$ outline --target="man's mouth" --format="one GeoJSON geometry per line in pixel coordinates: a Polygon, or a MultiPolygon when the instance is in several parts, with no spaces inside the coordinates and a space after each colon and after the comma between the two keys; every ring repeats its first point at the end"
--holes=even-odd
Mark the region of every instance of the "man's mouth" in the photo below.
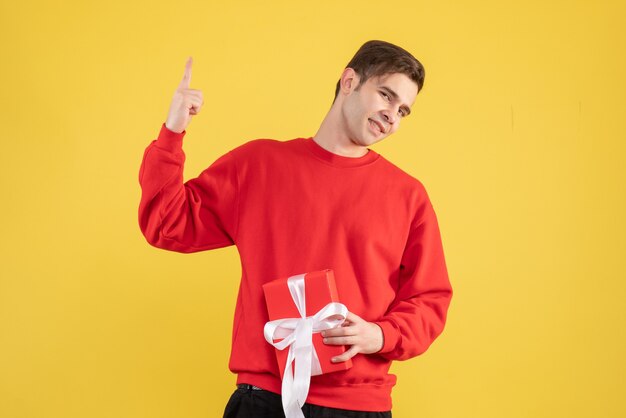
{"type": "Polygon", "coordinates": [[[369,119],[369,121],[375,124],[375,125],[381,133],[385,133],[385,130],[382,124],[379,122],[373,119],[369,119]]]}

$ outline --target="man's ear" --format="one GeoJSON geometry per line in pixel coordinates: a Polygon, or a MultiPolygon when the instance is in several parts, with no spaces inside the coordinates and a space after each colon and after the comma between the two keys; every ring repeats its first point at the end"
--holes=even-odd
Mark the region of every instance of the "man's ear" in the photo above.
{"type": "Polygon", "coordinates": [[[358,86],[360,78],[358,74],[351,68],[347,66],[342,73],[340,80],[340,92],[347,94],[354,90],[358,86]]]}

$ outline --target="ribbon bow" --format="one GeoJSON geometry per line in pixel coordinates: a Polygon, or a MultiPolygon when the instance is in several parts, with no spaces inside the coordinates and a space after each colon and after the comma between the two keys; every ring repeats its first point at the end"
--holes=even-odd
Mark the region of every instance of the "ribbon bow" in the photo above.
{"type": "Polygon", "coordinates": [[[348,311],[346,306],[340,303],[334,302],[329,303],[312,316],[306,316],[305,286],[304,274],[288,277],[287,283],[290,293],[301,317],[297,318],[285,318],[267,322],[264,328],[265,340],[279,350],[289,347],[282,383],[282,403],[286,418],[304,418],[301,408],[304,404],[309,392],[311,376],[322,374],[320,362],[312,342],[312,334],[339,326],[345,321],[348,311]],[[276,344],[273,340],[280,338],[284,339],[276,344]],[[291,368],[295,362],[295,376],[291,368]]]}

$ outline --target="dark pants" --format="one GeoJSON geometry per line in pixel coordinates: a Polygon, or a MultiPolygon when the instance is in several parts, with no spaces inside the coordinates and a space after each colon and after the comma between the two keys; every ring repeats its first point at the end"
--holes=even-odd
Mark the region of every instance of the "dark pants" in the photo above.
{"type": "MultiPolygon", "coordinates": [[[[254,389],[249,385],[238,385],[238,387],[231,396],[226,406],[223,418],[285,418],[282,406],[281,395],[269,391],[254,389]]],[[[305,403],[302,409],[303,413],[306,418],[392,418],[391,411],[381,412],[370,412],[349,410],[326,407],[305,403]]]]}

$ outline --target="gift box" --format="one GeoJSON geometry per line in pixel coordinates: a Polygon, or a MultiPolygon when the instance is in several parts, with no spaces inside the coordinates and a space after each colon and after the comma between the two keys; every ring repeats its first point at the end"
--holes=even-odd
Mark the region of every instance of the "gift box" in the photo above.
{"type": "MultiPolygon", "coordinates": [[[[341,304],[337,292],[334,274],[331,268],[279,279],[264,284],[263,289],[267,306],[270,322],[288,318],[299,319],[303,317],[298,308],[297,298],[302,298],[305,306],[305,317],[311,317],[321,313],[324,308],[328,308],[330,304],[343,307],[343,314],[337,314],[337,309],[329,311],[336,314],[319,319],[326,319],[327,327],[341,326],[347,312],[347,308],[341,304]],[[327,325],[333,321],[333,326],[327,325]],[[299,282],[299,287],[295,284],[299,282]]],[[[335,363],[331,362],[331,358],[338,356],[346,351],[346,346],[325,344],[319,331],[313,331],[311,337],[316,357],[319,359],[320,370],[314,366],[311,371],[311,376],[349,369],[353,365],[351,360],[335,363]]],[[[281,377],[283,380],[288,357],[288,349],[280,349],[275,350],[281,377]]],[[[273,341],[275,346],[284,339],[273,337],[273,341]]],[[[269,343],[270,337],[266,334],[269,343]]]]}

